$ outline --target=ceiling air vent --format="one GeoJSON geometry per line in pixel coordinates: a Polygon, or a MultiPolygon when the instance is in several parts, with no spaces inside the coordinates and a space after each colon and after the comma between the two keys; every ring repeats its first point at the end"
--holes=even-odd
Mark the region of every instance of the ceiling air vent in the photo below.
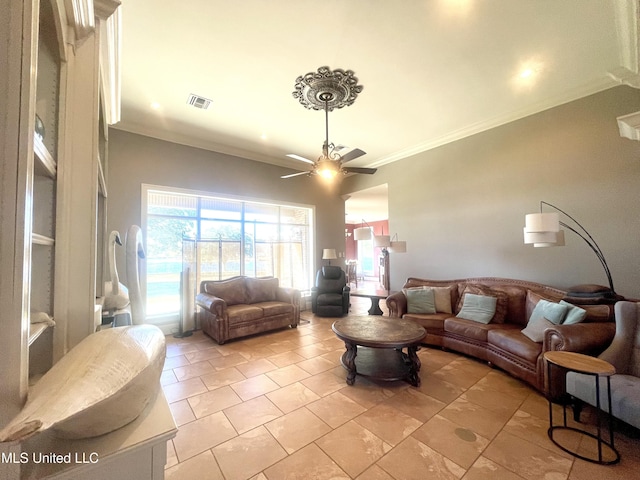
{"type": "Polygon", "coordinates": [[[211,100],[205,98],[197,95],[191,94],[190,94],[187,101],[188,104],[200,109],[206,109],[210,106],[211,102],[211,100]]]}

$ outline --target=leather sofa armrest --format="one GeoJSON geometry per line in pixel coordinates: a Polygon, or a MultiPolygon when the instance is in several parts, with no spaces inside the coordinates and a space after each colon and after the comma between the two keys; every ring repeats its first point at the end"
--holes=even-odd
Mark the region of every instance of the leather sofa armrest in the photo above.
{"type": "Polygon", "coordinates": [[[212,314],[218,317],[222,317],[227,307],[226,301],[221,298],[212,295],[207,293],[199,293],[196,297],[196,305],[208,311],[212,314]]]}
{"type": "Polygon", "coordinates": [[[615,334],[615,322],[598,322],[596,323],[581,323],[569,325],[557,325],[546,329],[543,342],[543,352],[559,350],[564,351],[568,351],[593,355],[599,355],[611,342],[615,334]]]}
{"type": "Polygon", "coordinates": [[[283,287],[278,287],[276,291],[276,300],[288,303],[295,305],[299,305],[301,296],[299,290],[293,288],[283,287]]]}
{"type": "Polygon", "coordinates": [[[386,298],[386,303],[389,310],[389,316],[392,317],[401,318],[407,311],[407,299],[403,292],[396,292],[386,298]]]}
{"type": "MultiPolygon", "coordinates": [[[[586,354],[595,356],[604,351],[614,338],[616,326],[614,322],[596,322],[592,323],[583,323],[567,325],[558,325],[545,329],[542,353],[549,351],[566,351],[586,354]]],[[[542,383],[545,387],[547,397],[557,402],[567,402],[565,384],[566,370],[556,366],[551,367],[556,370],[552,375],[552,383],[547,376],[547,368],[541,354],[538,361],[538,370],[542,383]]]]}

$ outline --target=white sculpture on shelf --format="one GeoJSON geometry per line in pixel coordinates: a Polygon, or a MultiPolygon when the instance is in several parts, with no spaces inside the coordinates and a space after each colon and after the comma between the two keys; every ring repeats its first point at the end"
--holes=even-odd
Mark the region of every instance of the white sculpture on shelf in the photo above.
{"type": "Polygon", "coordinates": [[[151,399],[157,394],[166,353],[165,339],[161,329],[152,325],[132,325],[99,331],[86,337],[59,361],[30,389],[27,402],[21,411],[0,433],[0,443],[24,440],[37,433],[51,429],[57,437],[73,439],[94,437],[116,430],[137,418],[151,399]]]}
{"type": "Polygon", "coordinates": [[[120,239],[119,232],[114,230],[110,234],[108,244],[108,259],[109,263],[110,281],[104,282],[104,294],[103,311],[112,312],[116,310],[122,309],[128,306],[130,302],[128,291],[126,287],[120,283],[116,265],[116,244],[123,246],[120,239]]]}
{"type": "Polygon", "coordinates": [[[125,243],[125,252],[127,281],[131,312],[132,324],[144,324],[146,320],[146,314],[145,303],[141,293],[139,275],[139,263],[140,259],[144,259],[145,255],[141,228],[136,225],[132,225],[127,232],[125,243]]]}

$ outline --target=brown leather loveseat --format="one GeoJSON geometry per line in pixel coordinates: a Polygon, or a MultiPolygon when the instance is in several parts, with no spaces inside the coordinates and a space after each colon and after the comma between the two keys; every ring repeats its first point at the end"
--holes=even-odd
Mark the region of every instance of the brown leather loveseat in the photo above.
{"type": "MultiPolygon", "coordinates": [[[[540,391],[545,392],[545,369],[543,365],[543,353],[552,350],[573,351],[597,356],[609,345],[615,334],[612,305],[579,305],[586,313],[581,323],[556,325],[547,322],[545,330],[539,329],[539,343],[522,333],[527,325],[538,302],[542,300],[556,304],[566,296],[566,292],[552,287],[532,282],[501,278],[486,277],[451,280],[433,280],[408,278],[402,291],[387,297],[386,302],[391,316],[414,320],[428,330],[424,343],[439,346],[473,356],[501,369],[526,382],[540,391]],[[409,313],[407,294],[415,295],[407,290],[422,287],[435,287],[440,296],[448,294],[451,302],[434,313],[409,313]],[[482,296],[492,296],[497,298],[495,315],[488,324],[458,317],[467,293],[482,296]]],[[[552,397],[563,392],[564,376],[554,375],[557,379],[551,387],[552,397]]]]}
{"type": "Polygon", "coordinates": [[[296,328],[300,318],[300,292],[296,289],[280,287],[278,278],[268,277],[257,278],[239,276],[219,281],[201,281],[200,292],[196,297],[196,304],[199,308],[198,319],[202,330],[220,344],[228,340],[288,326],[296,328]]]}

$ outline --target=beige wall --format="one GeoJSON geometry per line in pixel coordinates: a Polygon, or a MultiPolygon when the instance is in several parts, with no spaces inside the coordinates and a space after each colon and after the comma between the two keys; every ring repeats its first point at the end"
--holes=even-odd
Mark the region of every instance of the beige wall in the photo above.
{"type": "MultiPolygon", "coordinates": [[[[113,129],[109,131],[108,199],[107,232],[116,229],[124,235],[130,225],[141,224],[141,187],[142,183],[198,190],[208,192],[311,205],[315,205],[316,225],[316,265],[321,265],[322,248],[335,248],[339,251],[344,251],[344,202],[335,190],[329,190],[314,179],[303,176],[290,179],[279,179],[280,175],[291,172],[292,170],[222,154],[176,144],[113,129]]],[[[119,271],[124,271],[124,265],[118,264],[119,271]]]]}
{"type": "MultiPolygon", "coordinates": [[[[522,244],[523,215],[538,211],[540,199],[559,206],[583,224],[600,245],[609,264],[617,291],[625,296],[640,297],[640,143],[619,137],[615,117],[640,110],[640,91],[626,87],[617,87],[452,143],[382,167],[374,176],[358,175],[344,179],[339,193],[346,194],[384,183],[389,185],[389,230],[408,242],[407,254],[391,254],[391,288],[399,288],[407,277],[450,278],[473,276],[500,276],[537,281],[564,288],[581,283],[607,284],[602,267],[584,242],[567,231],[567,247],[538,249],[522,244]]],[[[126,230],[130,224],[140,222],[140,185],[146,183],[316,205],[317,220],[316,265],[321,265],[321,248],[344,249],[344,203],[336,191],[328,191],[314,179],[303,177],[286,180],[278,179],[287,169],[166,142],[110,129],[109,200],[108,229],[126,230]]]]}
{"type": "Polygon", "coordinates": [[[374,176],[361,175],[347,178],[342,187],[344,194],[388,183],[390,231],[408,242],[408,254],[391,254],[391,286],[397,290],[408,276],[446,279],[473,276],[499,276],[531,280],[562,287],[585,283],[608,284],[603,269],[585,242],[567,230],[565,247],[537,248],[523,244],[524,214],[538,212],[540,199],[556,205],[574,217],[591,233],[604,252],[618,293],[631,297],[640,297],[640,143],[620,137],[615,117],[640,110],[640,91],[626,87],[617,87],[449,144],[382,167],[374,176]]]}

